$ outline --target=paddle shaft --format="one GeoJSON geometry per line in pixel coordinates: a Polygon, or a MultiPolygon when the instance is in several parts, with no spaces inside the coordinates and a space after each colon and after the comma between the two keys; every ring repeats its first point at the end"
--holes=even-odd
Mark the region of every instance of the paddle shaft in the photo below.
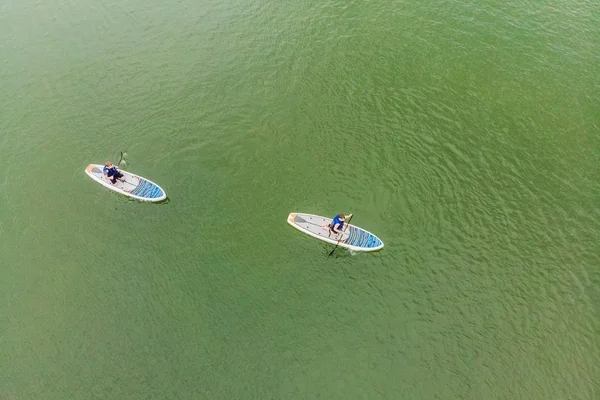
{"type": "Polygon", "coordinates": [[[344,224],[345,226],[340,236],[340,240],[339,238],[338,240],[335,247],[334,248],[329,254],[329,256],[331,256],[337,248],[342,238],[345,231],[349,225],[354,215],[354,213],[350,218],[347,223],[344,224]]]}
{"type": "MultiPolygon", "coordinates": [[[[120,159],[117,165],[118,168],[123,160],[123,152],[120,152],[120,159]]],[[[136,186],[135,184],[128,182],[124,179],[123,180],[116,178],[120,181],[124,183],[126,183],[132,186],[136,186]]]]}
{"type": "Polygon", "coordinates": [[[138,185],[132,183],[125,180],[120,180],[121,182],[126,183],[130,185],[135,187],[136,186],[138,185]]]}
{"type": "MultiPolygon", "coordinates": [[[[117,167],[119,167],[121,162],[123,161],[123,152],[120,152],[120,159],[117,165],[117,167]]],[[[130,185],[135,186],[137,185],[132,184],[133,183],[127,182],[124,178],[123,180],[119,179],[118,180],[124,183],[130,184],[130,185]]]]}

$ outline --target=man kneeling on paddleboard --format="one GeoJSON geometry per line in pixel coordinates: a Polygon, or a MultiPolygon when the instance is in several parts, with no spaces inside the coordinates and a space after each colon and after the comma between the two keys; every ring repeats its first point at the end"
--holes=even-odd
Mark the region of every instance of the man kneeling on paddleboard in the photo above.
{"type": "Polygon", "coordinates": [[[352,213],[347,215],[347,216],[342,213],[341,213],[337,215],[336,215],[333,220],[329,226],[330,235],[332,233],[333,233],[337,235],[341,233],[343,231],[343,227],[346,216],[350,218],[354,215],[352,213]]]}
{"type": "Polygon", "coordinates": [[[112,162],[108,161],[107,161],[103,170],[104,175],[109,179],[110,179],[112,184],[116,184],[117,179],[123,178],[124,175],[119,171],[118,171],[117,167],[112,164],[112,162]]]}

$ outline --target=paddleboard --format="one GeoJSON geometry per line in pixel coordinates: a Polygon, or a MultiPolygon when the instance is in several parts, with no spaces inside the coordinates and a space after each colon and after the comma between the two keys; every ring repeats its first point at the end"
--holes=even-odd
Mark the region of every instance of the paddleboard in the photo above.
{"type": "Polygon", "coordinates": [[[287,220],[290,225],[302,232],[316,238],[335,245],[339,242],[339,246],[358,251],[374,251],[379,250],[384,247],[383,242],[373,234],[365,230],[350,224],[345,224],[341,236],[333,233],[330,234],[329,227],[333,219],[315,215],[302,213],[290,213],[287,220]]]}
{"type": "Polygon", "coordinates": [[[141,201],[158,202],[166,199],[166,194],[162,188],[153,182],[149,180],[120,169],[119,170],[124,176],[113,185],[108,177],[103,174],[104,165],[90,164],[85,170],[86,174],[95,181],[109,189],[124,195],[141,201]]]}

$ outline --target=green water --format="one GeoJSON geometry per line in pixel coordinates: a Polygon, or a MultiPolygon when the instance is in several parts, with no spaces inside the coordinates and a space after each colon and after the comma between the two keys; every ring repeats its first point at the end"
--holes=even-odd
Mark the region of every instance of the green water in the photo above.
{"type": "Polygon", "coordinates": [[[0,3],[0,340],[0,399],[598,399],[600,388],[600,4],[596,1],[531,2],[253,1],[4,1],[0,3]],[[339,212],[356,213],[352,222],[378,235],[386,245],[380,253],[353,253],[340,249],[327,258],[332,246],[299,233],[285,223],[292,210],[331,216],[339,212]],[[170,198],[163,204],[141,204],[106,190],[84,175],[86,165],[113,159],[125,148],[128,170],[160,183],[170,198]]]}

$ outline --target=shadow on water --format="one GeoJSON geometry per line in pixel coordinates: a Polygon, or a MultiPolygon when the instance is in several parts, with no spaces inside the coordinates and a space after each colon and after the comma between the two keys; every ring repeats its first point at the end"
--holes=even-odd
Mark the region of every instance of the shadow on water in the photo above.
{"type": "MultiPolygon", "coordinates": [[[[125,196],[119,195],[124,198],[124,200],[131,203],[137,203],[151,205],[155,206],[158,205],[166,205],[170,203],[170,198],[167,196],[164,200],[156,202],[146,201],[144,201],[137,199],[125,196]]],[[[120,194],[118,193],[114,193],[118,195],[120,194]]]]}

